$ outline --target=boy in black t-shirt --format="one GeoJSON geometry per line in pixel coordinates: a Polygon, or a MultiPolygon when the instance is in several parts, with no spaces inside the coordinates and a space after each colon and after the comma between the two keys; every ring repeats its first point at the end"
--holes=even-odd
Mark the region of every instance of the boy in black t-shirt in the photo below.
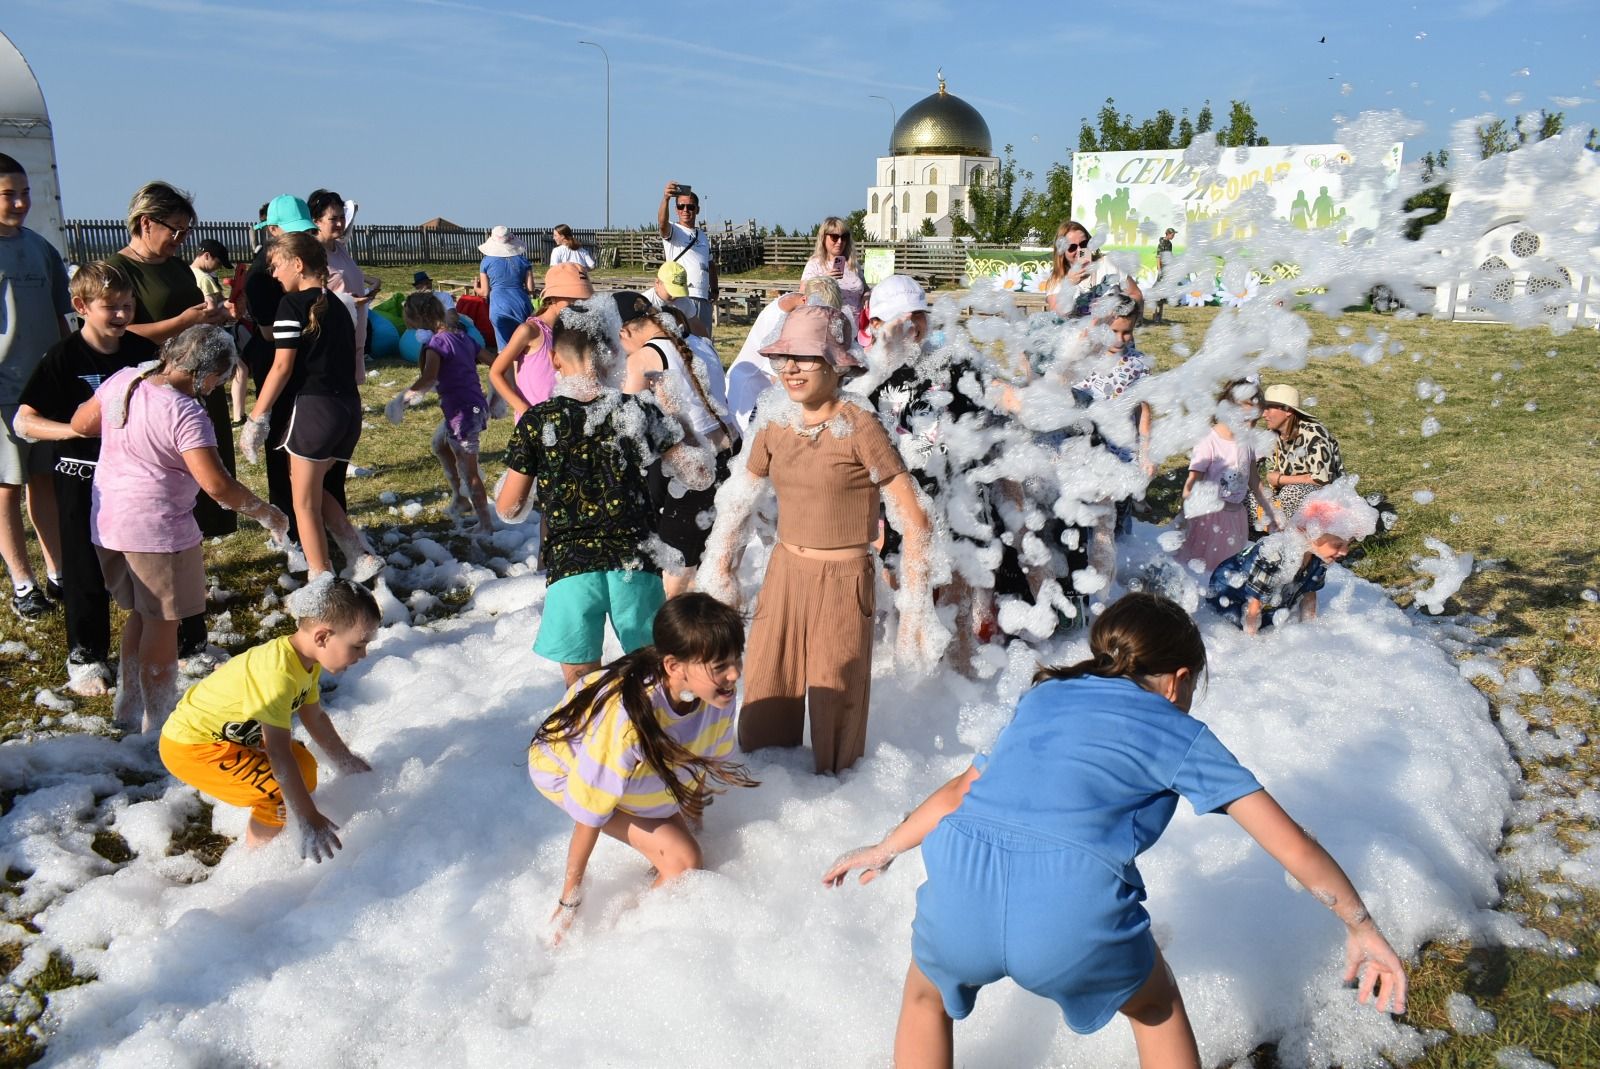
{"type": "Polygon", "coordinates": [[[14,427],[33,440],[57,442],[58,463],[53,473],[62,547],[63,590],[69,651],[67,661],[68,689],[80,695],[104,694],[113,677],[108,664],[110,644],[109,599],[90,534],[90,514],[93,472],[99,457],[100,439],[80,437],[69,425],[78,405],[89,400],[100,383],[117,371],[157,358],[157,346],[125,329],[135,316],[133,285],[118,268],[101,260],[83,266],[69,283],[72,306],[83,319],[83,327],[51,347],[21,395],[14,427]]]}

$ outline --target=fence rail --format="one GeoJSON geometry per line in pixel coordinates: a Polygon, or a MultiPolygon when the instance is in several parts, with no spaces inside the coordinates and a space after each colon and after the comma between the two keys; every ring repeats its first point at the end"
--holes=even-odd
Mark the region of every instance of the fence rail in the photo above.
{"type": "MultiPolygon", "coordinates": [[[[488,236],[487,229],[427,230],[415,226],[357,225],[347,240],[356,262],[373,267],[404,266],[429,263],[475,263],[482,259],[478,247],[488,236]]],[[[801,269],[814,252],[814,238],[762,235],[752,221],[708,233],[720,271],[730,274],[753,271],[763,267],[786,270],[801,269]]],[[[932,286],[956,284],[962,279],[969,251],[1016,246],[969,246],[961,242],[908,240],[894,243],[868,241],[858,249],[894,249],[894,271],[912,275],[932,286]]],[[[633,265],[652,270],[663,261],[661,240],[654,230],[573,229],[580,243],[595,251],[598,262],[607,267],[633,265]]],[[[64,226],[69,259],[77,264],[104,257],[126,246],[128,233],[121,219],[68,220],[64,226]]],[[[201,240],[214,239],[222,243],[236,262],[248,261],[256,236],[252,224],[241,222],[204,222],[196,225],[188,240],[190,249],[201,240]]],[[[518,228],[511,231],[536,264],[547,264],[554,245],[550,227],[518,228]]]]}

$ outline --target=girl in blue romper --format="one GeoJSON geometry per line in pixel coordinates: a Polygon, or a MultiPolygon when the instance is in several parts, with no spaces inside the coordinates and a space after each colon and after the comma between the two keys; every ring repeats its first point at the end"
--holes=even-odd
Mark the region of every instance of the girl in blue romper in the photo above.
{"type": "Polygon", "coordinates": [[[1064,669],[1042,670],[988,756],[939,789],[879,844],[845,854],[822,878],[837,887],[857,868],[864,884],[886,869],[897,854],[922,844],[928,880],[918,889],[913,948],[895,1044],[896,1066],[952,1065],[952,1019],[969,1015],[980,988],[1008,975],[1021,987],[1054,1000],[1074,1032],[1093,1033],[1120,1011],[1131,1020],[1142,1066],[1199,1066],[1197,1046],[1174,979],[1152,937],[1136,857],[1160,838],[1182,793],[1199,813],[1226,812],[1348,926],[1346,983],[1364,969],[1359,998],[1404,1013],[1406,981],[1401,961],[1371,920],[1343,870],[1278,805],[1205,725],[1187,715],[1206,654],[1198,629],[1181,606],[1155,595],[1136,592],[1109,606],[1090,630],[1090,659],[1064,669]]]}

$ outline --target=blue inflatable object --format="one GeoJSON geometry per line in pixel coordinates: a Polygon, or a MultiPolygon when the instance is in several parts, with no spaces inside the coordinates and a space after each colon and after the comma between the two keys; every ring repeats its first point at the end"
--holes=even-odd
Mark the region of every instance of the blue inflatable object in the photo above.
{"type": "Polygon", "coordinates": [[[386,358],[400,355],[400,335],[392,323],[382,315],[373,314],[368,316],[367,333],[367,354],[375,358],[386,358]]]}
{"type": "MultiPolygon", "coordinates": [[[[398,338],[398,355],[408,363],[415,364],[419,362],[423,343],[418,330],[405,330],[398,338]]],[[[480,348],[484,347],[484,341],[480,331],[468,320],[463,317],[461,321],[468,335],[477,343],[480,348]]]]}

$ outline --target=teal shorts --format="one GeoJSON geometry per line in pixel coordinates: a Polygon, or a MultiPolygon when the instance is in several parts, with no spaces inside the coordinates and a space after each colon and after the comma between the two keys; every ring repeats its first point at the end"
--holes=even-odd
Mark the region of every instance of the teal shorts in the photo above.
{"type": "Polygon", "coordinates": [[[566,576],[548,587],[542,617],[533,650],[540,655],[562,664],[598,663],[602,657],[605,623],[608,616],[625,654],[652,643],[654,618],[665,599],[661,575],[637,570],[610,570],[566,576]]]}

